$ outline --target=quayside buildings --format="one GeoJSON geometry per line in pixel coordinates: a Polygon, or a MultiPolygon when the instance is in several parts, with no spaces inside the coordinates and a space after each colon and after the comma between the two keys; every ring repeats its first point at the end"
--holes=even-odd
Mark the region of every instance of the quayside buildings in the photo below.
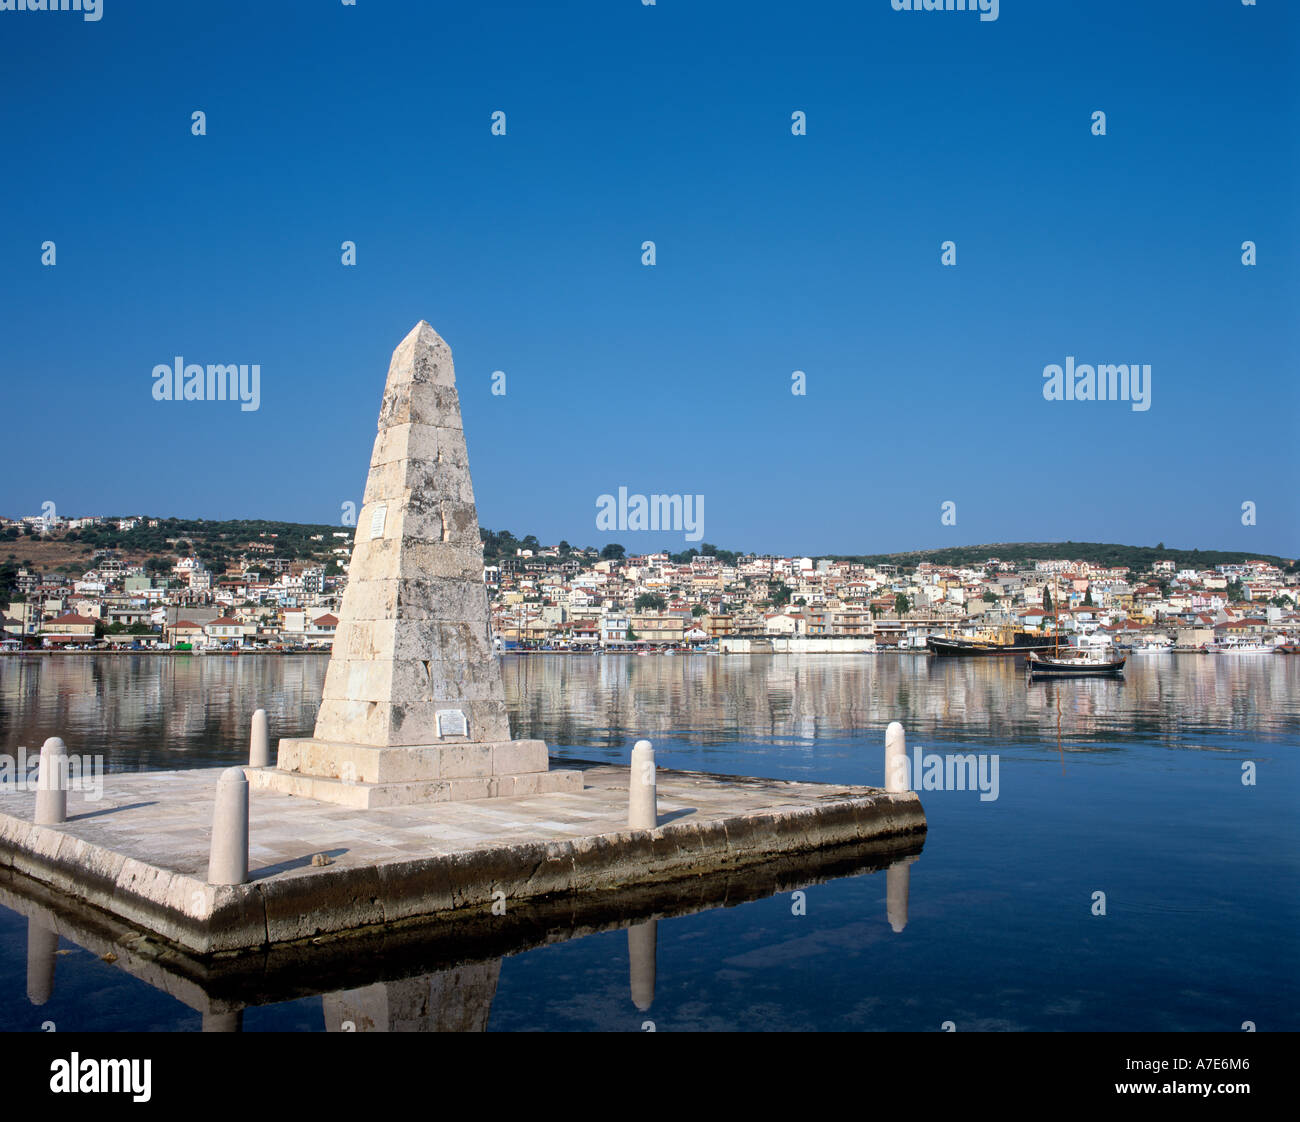
{"type": "MultiPolygon", "coordinates": [[[[483,574],[495,638],[506,648],[572,650],[718,646],[723,640],[787,638],[843,641],[839,650],[922,647],[926,635],[971,632],[1008,625],[1031,632],[1059,626],[1063,635],[1100,630],[1121,640],[1161,632],[1185,647],[1212,645],[1230,637],[1295,641],[1300,635],[1300,572],[1260,560],[1195,570],[1161,559],[1142,572],[1058,556],[1014,562],[993,557],[964,566],[871,564],[817,558],[655,552],[631,556],[615,545],[601,551],[539,544],[490,558],[483,574]]],[[[352,531],[312,535],[309,556],[296,556],[270,535],[235,544],[218,572],[204,563],[184,538],[170,544],[173,552],[143,556],[129,548],[98,550],[88,562],[43,568],[22,563],[24,542],[41,535],[47,541],[97,521],[86,517],[51,527],[45,519],[0,519],[0,539],[9,539],[8,588],[0,587],[3,649],[129,648],[280,650],[330,649],[347,572],[352,531]]],[[[125,544],[136,527],[157,526],[157,520],[134,517],[113,520],[125,544]]]]}

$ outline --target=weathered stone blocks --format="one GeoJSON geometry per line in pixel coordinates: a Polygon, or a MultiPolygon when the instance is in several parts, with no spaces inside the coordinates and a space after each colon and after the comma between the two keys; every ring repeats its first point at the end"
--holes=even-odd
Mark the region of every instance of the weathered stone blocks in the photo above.
{"type": "Polygon", "coordinates": [[[540,741],[512,742],[499,664],[492,645],[480,534],[449,346],[423,321],[395,348],[389,370],[333,648],[312,739],[282,742],[277,770],[265,769],[254,786],[364,807],[582,789],[579,772],[548,773],[545,745],[540,741]],[[459,715],[464,715],[464,734],[453,734],[459,715]]]}

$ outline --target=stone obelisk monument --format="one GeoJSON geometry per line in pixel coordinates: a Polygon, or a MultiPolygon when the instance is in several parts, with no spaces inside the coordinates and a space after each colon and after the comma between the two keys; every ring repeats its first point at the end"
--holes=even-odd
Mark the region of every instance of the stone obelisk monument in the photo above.
{"type": "Polygon", "coordinates": [[[500,668],[491,642],[481,543],[450,348],[423,320],[399,344],[392,356],[338,624],[313,738],[280,740],[277,768],[250,771],[254,786],[357,807],[373,807],[582,790],[579,771],[549,771],[544,741],[511,739],[500,668]]]}

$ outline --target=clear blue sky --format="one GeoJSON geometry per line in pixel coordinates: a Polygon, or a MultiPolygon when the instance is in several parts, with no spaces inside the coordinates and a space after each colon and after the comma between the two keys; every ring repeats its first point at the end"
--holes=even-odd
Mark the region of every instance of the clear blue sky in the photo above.
{"type": "Polygon", "coordinates": [[[1297,490],[1297,252],[1300,5],[1287,0],[1174,2],[1003,0],[995,23],[968,13],[894,13],[888,0],[806,3],[607,0],[565,3],[226,2],[200,5],[107,0],[99,23],[72,13],[0,12],[0,58],[8,92],[0,107],[0,365],[6,410],[0,513],[124,512],[336,522],[344,501],[360,501],[390,350],[420,318],[428,319],[453,348],[481,524],[556,542],[682,548],[683,535],[597,532],[596,497],[617,490],[705,495],[705,540],[727,547],[789,553],[866,552],[995,541],[1077,539],[1300,554],[1297,490]],[[196,363],[260,363],[262,407],[153,401],[151,369],[179,354],[196,363]],[[1152,404],[1045,402],[1041,370],[1066,359],[1152,364],[1152,404]],[[956,241],[958,266],[940,267],[940,242],[956,241]],[[807,372],[807,397],[790,394],[791,371],[807,372]],[[207,112],[207,136],[190,135],[193,110],[207,112]],[[356,268],[339,263],[345,239],[358,244],[356,268]],[[491,396],[492,371],[507,372],[507,396],[491,396]],[[640,265],[644,239],[657,242],[657,266],[640,265]],[[792,111],[807,112],[807,136],[791,135],[792,111]],[[1258,243],[1258,265],[1240,264],[1245,239],[1258,243]],[[957,525],[940,525],[943,501],[957,502],[957,525]],[[507,113],[507,136],[490,135],[494,110],[507,113]],[[43,241],[57,242],[57,265],[41,266],[43,241]],[[1244,500],[1257,503],[1257,526],[1240,524],[1244,500]],[[1107,112],[1107,136],[1090,133],[1095,109],[1107,112]]]}

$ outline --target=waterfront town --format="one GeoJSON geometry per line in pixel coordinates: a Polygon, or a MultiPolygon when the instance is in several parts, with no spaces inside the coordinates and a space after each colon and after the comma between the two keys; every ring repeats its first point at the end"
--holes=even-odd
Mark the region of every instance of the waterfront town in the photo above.
{"type": "MultiPolygon", "coordinates": [[[[504,650],[553,651],[858,652],[925,649],[926,637],[974,635],[1007,628],[1030,634],[1058,633],[1061,645],[1086,637],[1124,647],[1153,640],[1180,649],[1293,648],[1300,633],[1300,570],[1260,559],[1195,568],[1161,557],[1139,571],[1060,556],[1005,561],[995,556],[958,566],[922,561],[909,565],[795,557],[737,555],[705,545],[703,552],[629,554],[621,545],[580,549],[503,535],[510,550],[495,549],[483,569],[495,643],[504,650]]],[[[0,594],[4,650],[132,650],[273,652],[328,651],[332,642],[354,531],[323,529],[306,537],[310,548],[287,547],[276,532],[262,532],[223,551],[219,572],[193,552],[194,538],[166,538],[165,552],[140,560],[129,544],[132,530],[157,530],[161,520],[142,517],[53,519],[47,516],[0,520],[0,546],[9,542],[0,594]],[[108,527],[120,547],[95,549],[82,564],[62,564],[58,571],[22,562],[24,544],[108,527]]]]}

